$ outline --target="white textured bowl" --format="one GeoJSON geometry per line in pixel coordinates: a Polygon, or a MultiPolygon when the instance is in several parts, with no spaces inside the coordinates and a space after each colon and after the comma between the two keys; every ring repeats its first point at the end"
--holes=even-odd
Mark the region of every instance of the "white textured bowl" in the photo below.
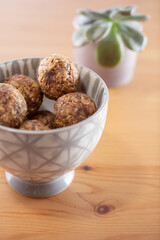
{"type": "MultiPolygon", "coordinates": [[[[86,93],[94,100],[98,109],[95,114],[83,121],[67,127],[44,131],[31,131],[19,130],[6,127],[0,125],[0,166],[6,170],[6,178],[10,186],[18,192],[24,195],[32,197],[44,197],[56,194],[62,191],[69,186],[73,179],[74,175],[74,169],[84,161],[94,149],[100,139],[105,123],[107,113],[108,101],[108,90],[103,80],[95,73],[85,67],[76,65],[80,73],[81,88],[86,93]]],[[[36,80],[38,66],[41,58],[28,58],[26,59],[19,59],[6,62],[0,64],[0,82],[3,82],[4,79],[16,73],[26,74],[36,80]]],[[[41,108],[49,110],[53,112],[53,102],[45,97],[41,108]]]]}

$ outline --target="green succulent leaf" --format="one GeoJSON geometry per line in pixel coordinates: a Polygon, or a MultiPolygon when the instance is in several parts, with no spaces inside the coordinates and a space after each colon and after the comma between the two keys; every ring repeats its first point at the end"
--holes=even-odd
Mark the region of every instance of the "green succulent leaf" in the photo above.
{"type": "Polygon", "coordinates": [[[86,36],[86,32],[87,28],[82,28],[75,30],[75,31],[72,36],[72,42],[75,47],[79,47],[84,45],[90,42],[89,41],[89,40],[86,36]]]}
{"type": "Polygon", "coordinates": [[[111,31],[110,32],[107,37],[106,37],[101,41],[100,41],[96,50],[96,56],[97,62],[101,65],[105,67],[113,67],[117,65],[121,60],[123,55],[124,46],[121,38],[119,34],[117,33],[116,28],[112,27],[111,31]]]}
{"type": "Polygon", "coordinates": [[[127,17],[123,17],[118,20],[123,21],[130,21],[128,20],[135,21],[145,21],[150,19],[150,16],[146,15],[138,14],[134,14],[132,15],[127,17]]]}
{"type": "Polygon", "coordinates": [[[119,6],[115,7],[113,7],[109,9],[105,10],[100,10],[99,13],[104,14],[104,15],[109,17],[109,19],[112,12],[116,12],[120,10],[122,8],[119,6]]]}
{"type": "Polygon", "coordinates": [[[73,20],[73,25],[75,29],[77,29],[92,23],[96,21],[94,21],[89,19],[89,18],[82,15],[80,15],[76,16],[73,20]]]}
{"type": "Polygon", "coordinates": [[[112,26],[112,23],[111,22],[107,22],[97,21],[93,23],[86,32],[86,35],[89,40],[90,41],[94,42],[100,38],[105,34],[107,37],[108,32],[109,33],[112,26]]]}
{"type": "Polygon", "coordinates": [[[134,28],[122,23],[119,23],[118,28],[120,33],[123,40],[123,41],[128,48],[137,52],[142,51],[145,47],[147,42],[147,38],[143,33],[139,31],[134,28]]]}
{"type": "Polygon", "coordinates": [[[131,16],[131,14],[135,11],[137,7],[135,6],[128,6],[124,8],[120,7],[119,9],[114,9],[116,10],[111,11],[110,16],[112,19],[118,19],[124,16],[131,16]]]}
{"type": "Polygon", "coordinates": [[[78,13],[83,15],[87,17],[92,20],[95,20],[106,19],[107,16],[106,15],[99,12],[97,12],[87,9],[81,9],[77,11],[79,12],[78,13]]]}
{"type": "Polygon", "coordinates": [[[129,6],[126,7],[121,9],[120,12],[121,14],[125,16],[129,16],[133,13],[134,13],[137,8],[137,6],[133,5],[129,6]]]}

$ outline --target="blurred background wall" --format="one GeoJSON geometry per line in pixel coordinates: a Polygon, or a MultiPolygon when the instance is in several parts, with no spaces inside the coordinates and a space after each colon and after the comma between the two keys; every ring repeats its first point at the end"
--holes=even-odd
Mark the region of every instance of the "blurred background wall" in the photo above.
{"type": "Polygon", "coordinates": [[[151,20],[144,24],[144,31],[149,39],[148,44],[144,53],[140,54],[140,58],[143,58],[143,62],[150,61],[155,61],[154,56],[154,52],[160,48],[159,45],[160,29],[156,23],[160,20],[158,12],[160,12],[160,5],[159,1],[153,0],[154,1],[146,0],[120,0],[122,1],[114,0],[61,0],[7,0],[1,1],[0,12],[0,61],[23,57],[33,57],[46,56],[56,52],[72,57],[72,49],[71,36],[73,32],[72,21],[76,14],[76,10],[80,8],[90,8],[94,10],[106,9],[107,8],[118,5],[124,6],[131,5],[137,5],[139,13],[147,14],[151,15],[151,20]],[[155,24],[151,24],[151,21],[155,22],[155,24]],[[146,58],[146,56],[150,56],[150,59],[146,58]]]}

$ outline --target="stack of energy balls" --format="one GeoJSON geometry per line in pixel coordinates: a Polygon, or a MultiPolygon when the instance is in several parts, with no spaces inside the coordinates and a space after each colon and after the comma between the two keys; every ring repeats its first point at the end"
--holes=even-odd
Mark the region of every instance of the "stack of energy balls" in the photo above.
{"type": "Polygon", "coordinates": [[[73,62],[67,57],[55,54],[51,56],[43,59],[40,63],[38,70],[38,83],[29,77],[21,74],[16,74],[4,80],[4,82],[0,84],[0,125],[23,130],[33,130],[37,131],[42,130],[46,130],[68,126],[79,122],[91,116],[96,110],[95,104],[89,96],[79,91],[79,73],[73,62]],[[46,110],[38,111],[43,101],[43,93],[48,98],[56,101],[54,105],[54,113],[46,110]]]}

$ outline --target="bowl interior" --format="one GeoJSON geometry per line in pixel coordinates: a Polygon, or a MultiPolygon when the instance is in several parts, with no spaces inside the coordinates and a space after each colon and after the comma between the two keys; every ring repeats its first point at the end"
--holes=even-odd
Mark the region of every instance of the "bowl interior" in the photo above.
{"type": "MultiPolygon", "coordinates": [[[[82,91],[91,97],[94,101],[98,109],[99,108],[108,100],[108,95],[107,88],[105,84],[101,78],[95,73],[89,69],[85,67],[78,65],[76,65],[77,68],[80,74],[80,86],[82,91]]],[[[10,61],[3,63],[0,64],[0,82],[3,82],[5,78],[6,78],[14,74],[19,73],[30,76],[32,78],[37,81],[37,72],[39,64],[42,58],[27,58],[25,59],[18,59],[10,61]]],[[[53,100],[49,100],[48,98],[44,97],[44,99],[40,109],[45,109],[53,112],[53,108],[54,102],[53,100]]]]}

